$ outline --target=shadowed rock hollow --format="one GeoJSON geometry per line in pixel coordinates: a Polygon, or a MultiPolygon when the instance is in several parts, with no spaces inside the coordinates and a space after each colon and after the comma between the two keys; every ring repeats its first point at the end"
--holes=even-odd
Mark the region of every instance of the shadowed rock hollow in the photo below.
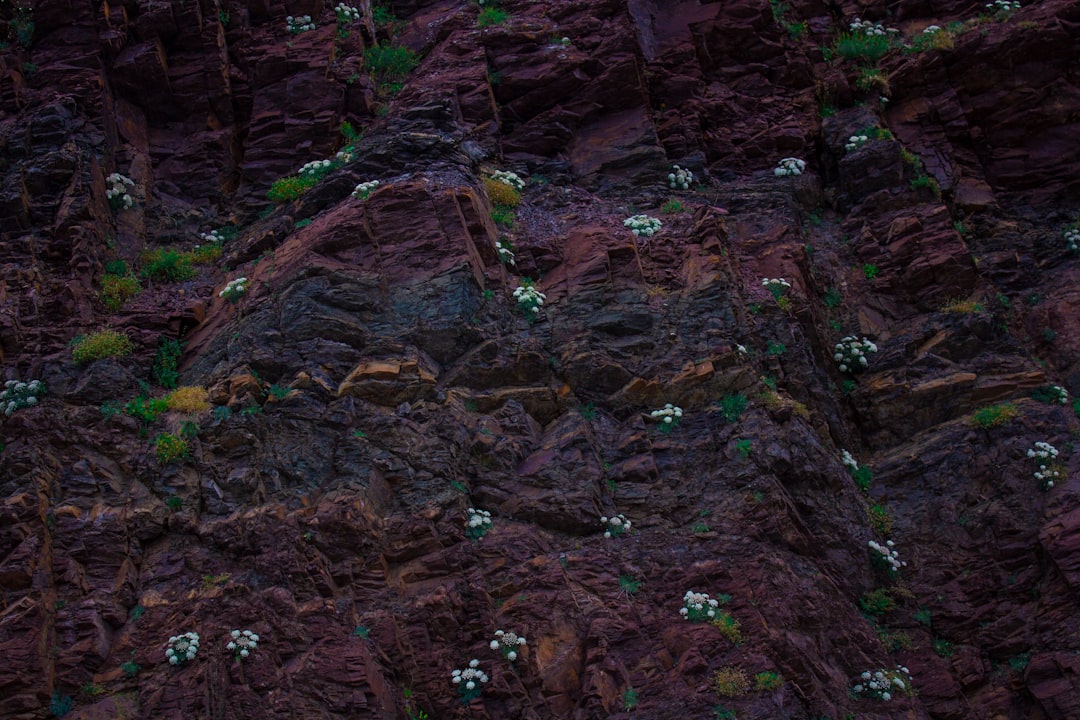
{"type": "Polygon", "coordinates": [[[1079,1],[1048,0],[994,13],[981,2],[797,2],[673,0],[501,0],[494,10],[461,0],[358,1],[359,19],[339,27],[325,2],[8,0],[0,15],[0,355],[5,380],[43,380],[48,394],[2,417],[0,443],[0,720],[151,718],[575,718],[819,718],[1058,719],[1080,718],[1080,521],[1075,444],[1080,425],[1080,261],[1064,235],[1080,218],[1079,1]],[[906,666],[915,690],[881,702],[852,690],[862,672],[906,666]],[[882,57],[853,56],[840,41],[857,17],[897,30],[882,57]],[[71,340],[107,327],[129,337],[133,353],[76,363],[71,340]],[[326,175],[297,197],[269,202],[271,183],[346,148],[326,175]],[[877,344],[863,373],[840,372],[834,346],[849,334],[877,344]],[[689,590],[721,598],[726,621],[692,623],[678,613],[689,590]],[[138,411],[176,385],[204,387],[210,405],[138,411]],[[491,680],[465,705],[450,676],[476,657],[491,680]],[[1057,448],[1055,486],[1043,491],[1029,450],[1039,441],[1057,448]],[[174,667],[164,655],[171,636],[200,633],[196,659],[174,667]],[[517,208],[497,205],[496,169],[527,179],[517,208]],[[512,295],[527,277],[547,298],[531,323],[512,295]],[[868,543],[892,540],[904,566],[894,575],[875,566],[868,543]],[[513,663],[488,646],[500,628],[528,639],[513,663]],[[242,662],[225,647],[234,628],[257,632],[258,647],[242,662]],[[110,208],[107,175],[128,176],[131,209],[110,208]],[[415,52],[417,67],[380,68],[377,47],[415,52]],[[623,221],[640,213],[662,219],[659,233],[635,238],[623,221]],[[476,541],[466,527],[470,507],[491,512],[492,529],[476,541]],[[629,533],[605,539],[601,515],[631,520],[629,533]],[[667,187],[675,163],[695,173],[688,190],[667,187]],[[169,249],[195,261],[190,270],[160,270],[169,249]],[[785,156],[807,161],[799,177],[773,174],[785,156]],[[684,412],[672,427],[650,416],[669,402],[684,412]],[[218,294],[239,276],[248,282],[236,303],[218,294]],[[285,18],[305,15],[317,28],[290,34],[285,18]],[[130,292],[107,303],[109,288],[127,274],[130,292]],[[172,379],[166,341],[182,342],[172,379]],[[224,233],[220,257],[201,233],[224,233]],[[789,283],[775,298],[762,279],[789,283]],[[982,409],[1005,403],[994,423],[982,409]],[[379,180],[367,198],[352,189],[379,180]]]}

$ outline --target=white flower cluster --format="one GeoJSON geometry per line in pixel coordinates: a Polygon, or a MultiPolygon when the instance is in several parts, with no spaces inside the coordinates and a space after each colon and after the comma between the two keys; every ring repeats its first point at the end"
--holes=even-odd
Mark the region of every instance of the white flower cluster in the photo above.
{"type": "Polygon", "coordinates": [[[898,551],[893,549],[895,544],[892,540],[887,540],[884,546],[874,541],[872,540],[868,542],[868,547],[873,551],[872,558],[872,563],[878,567],[885,570],[891,577],[898,573],[901,567],[907,567],[907,562],[899,560],[898,551]]]}
{"type": "Polygon", "coordinates": [[[165,655],[171,665],[176,665],[190,661],[194,659],[199,649],[199,633],[189,632],[178,636],[169,637],[169,647],[165,650],[165,655]]]}
{"type": "Polygon", "coordinates": [[[458,687],[462,702],[468,702],[479,696],[482,684],[488,682],[488,677],[479,667],[479,659],[472,659],[465,670],[456,669],[451,672],[451,682],[458,687]]]}
{"type": "Polygon", "coordinates": [[[134,187],[134,181],[118,173],[113,173],[106,177],[106,183],[108,187],[106,191],[106,196],[110,204],[110,207],[114,209],[129,209],[134,206],[134,200],[128,192],[127,187],[134,187]]]}
{"type": "Polygon", "coordinates": [[[857,17],[849,25],[851,32],[857,34],[862,34],[870,36],[884,36],[890,34],[898,34],[900,30],[893,28],[887,28],[880,24],[868,20],[864,21],[857,17]]]}
{"type": "Polygon", "coordinates": [[[526,182],[515,173],[510,171],[495,170],[491,175],[491,179],[507,185],[519,191],[523,189],[526,182]]]}
{"type": "Polygon", "coordinates": [[[493,650],[501,652],[505,658],[512,662],[518,658],[517,647],[526,645],[526,640],[523,636],[519,636],[513,632],[505,632],[498,629],[495,633],[496,639],[490,642],[489,647],[493,650]]]}
{"type": "Polygon", "coordinates": [[[546,299],[546,295],[538,291],[535,286],[530,283],[526,283],[517,287],[513,292],[513,296],[516,300],[519,308],[523,311],[528,319],[532,320],[538,316],[540,308],[546,299]]]}
{"type": "Polygon", "coordinates": [[[762,286],[767,290],[777,299],[783,296],[792,286],[785,278],[762,278],[762,286]]]}
{"type": "Polygon", "coordinates": [[[683,169],[678,165],[674,165],[671,173],[668,174],[668,184],[671,189],[676,189],[687,190],[694,181],[694,174],[688,169],[683,169]]]}
{"type": "Polygon", "coordinates": [[[853,135],[849,137],[848,141],[844,146],[846,151],[851,152],[861,147],[869,142],[870,138],[866,135],[853,135]]]}
{"type": "Polygon", "coordinates": [[[798,176],[802,174],[806,167],[806,162],[798,158],[791,157],[781,159],[774,171],[774,176],[780,177],[789,176],[798,176]]]}
{"type": "Polygon", "coordinates": [[[37,380],[33,380],[28,383],[9,379],[5,384],[4,389],[0,394],[0,407],[7,416],[12,415],[16,410],[36,405],[38,401],[38,396],[46,393],[44,384],[37,380]]]}
{"type": "Polygon", "coordinates": [[[855,459],[847,449],[842,450],[841,460],[843,465],[852,473],[858,470],[859,466],[855,459]]]}
{"type": "Polygon", "coordinates": [[[1072,252],[1076,252],[1080,251],[1080,228],[1076,227],[1069,228],[1064,231],[1064,236],[1066,243],[1066,249],[1072,252]]]}
{"type": "Polygon", "coordinates": [[[360,18],[360,12],[358,9],[339,2],[334,9],[337,17],[337,22],[340,24],[344,24],[358,21],[360,18]]]}
{"type": "Polygon", "coordinates": [[[942,28],[937,25],[930,25],[923,30],[923,35],[933,35],[942,32],[942,28]]]}
{"type": "Polygon", "coordinates": [[[466,523],[466,535],[471,539],[478,540],[484,536],[492,527],[491,512],[474,508],[467,508],[468,517],[466,523]]]}
{"type": "Polygon", "coordinates": [[[340,163],[345,163],[350,162],[353,158],[353,146],[351,145],[338,151],[335,155],[335,160],[340,163]]]}
{"type": "Polygon", "coordinates": [[[834,360],[838,363],[840,372],[859,372],[868,366],[867,354],[877,352],[876,344],[865,338],[859,339],[854,336],[847,336],[834,346],[834,360]]]}
{"type": "Polygon", "coordinates": [[[320,177],[331,171],[335,165],[334,161],[329,159],[325,159],[308,162],[298,170],[298,175],[306,175],[320,177]]]}
{"type": "Polygon", "coordinates": [[[496,249],[501,262],[512,266],[516,265],[515,260],[515,255],[508,240],[500,239],[496,241],[496,249]]]}
{"type": "Polygon", "coordinates": [[[876,699],[886,702],[890,701],[896,694],[910,695],[912,691],[912,680],[906,667],[897,665],[895,670],[880,669],[874,672],[866,671],[861,674],[859,681],[852,689],[853,693],[858,696],[876,699]]]}
{"type": "Polygon", "coordinates": [[[683,409],[670,403],[666,403],[664,408],[651,411],[649,417],[660,422],[662,431],[668,432],[678,425],[683,415],[683,409]]]}
{"type": "Polygon", "coordinates": [[[310,15],[304,15],[295,17],[291,16],[286,16],[287,31],[292,34],[298,34],[317,28],[310,15]]]}
{"type": "Polygon", "coordinates": [[[203,240],[212,243],[220,244],[224,242],[224,237],[220,235],[218,230],[214,229],[207,233],[202,233],[198,236],[203,240]]]}
{"type": "Polygon", "coordinates": [[[1055,402],[1061,404],[1068,404],[1069,400],[1069,393],[1065,388],[1056,385],[1052,385],[1047,388],[1047,394],[1053,398],[1050,402],[1055,402]]]}
{"type": "Polygon", "coordinates": [[[362,182],[357,185],[352,193],[352,196],[364,200],[368,198],[380,184],[380,180],[372,180],[370,181],[362,182]]]}
{"type": "Polygon", "coordinates": [[[662,228],[662,224],[660,220],[643,214],[639,214],[624,220],[624,226],[629,227],[635,236],[639,236],[650,237],[662,228]]]}
{"type": "Polygon", "coordinates": [[[1021,9],[1021,3],[1017,0],[992,0],[994,2],[986,3],[985,7],[997,14],[1002,14],[1007,15],[1012,13],[1021,9]]]}
{"type": "Polygon", "coordinates": [[[232,639],[227,645],[227,649],[235,652],[238,659],[246,659],[252,651],[256,650],[259,639],[258,635],[249,630],[233,630],[230,634],[232,639]]]}
{"type": "Polygon", "coordinates": [[[707,619],[711,620],[716,616],[716,608],[720,605],[716,599],[712,599],[707,593],[699,593],[688,590],[684,596],[684,607],[680,609],[679,614],[686,620],[697,622],[707,619]]]}
{"type": "Polygon", "coordinates": [[[1055,461],[1059,453],[1055,447],[1043,441],[1035,442],[1034,447],[1027,451],[1027,456],[1036,460],[1039,467],[1033,476],[1042,483],[1044,491],[1054,487],[1055,479],[1060,479],[1060,471],[1056,466],[1055,461]]]}
{"type": "Polygon", "coordinates": [[[632,523],[621,513],[611,517],[603,516],[599,519],[605,527],[604,538],[616,538],[620,536],[624,533],[630,531],[632,523]]]}
{"type": "Polygon", "coordinates": [[[244,277],[240,277],[229,282],[222,291],[219,292],[219,296],[230,302],[236,303],[242,295],[246,292],[248,280],[244,277]]]}

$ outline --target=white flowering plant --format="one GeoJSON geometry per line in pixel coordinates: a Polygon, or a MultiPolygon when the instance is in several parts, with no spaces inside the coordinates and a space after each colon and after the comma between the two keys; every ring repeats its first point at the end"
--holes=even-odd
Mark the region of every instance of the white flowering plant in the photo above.
{"type": "Polygon", "coordinates": [[[453,670],[451,674],[451,682],[457,687],[461,702],[467,704],[480,695],[482,691],[482,685],[488,682],[488,676],[479,667],[479,660],[474,658],[464,670],[458,669],[453,670]]]}
{"type": "Polygon", "coordinates": [[[670,403],[666,403],[664,407],[650,412],[650,417],[659,422],[659,430],[665,434],[669,433],[677,427],[683,416],[683,409],[670,403]]]}
{"type": "Polygon", "coordinates": [[[492,527],[491,512],[469,507],[467,510],[467,517],[465,526],[466,530],[466,536],[473,540],[480,540],[492,527]]]}
{"type": "Polygon", "coordinates": [[[870,141],[869,135],[857,134],[849,137],[848,142],[844,145],[846,152],[851,152],[857,150],[870,141]]]}
{"type": "Polygon", "coordinates": [[[527,278],[521,278],[521,284],[513,291],[513,296],[517,303],[518,308],[523,312],[526,318],[530,323],[535,321],[539,314],[540,309],[543,305],[546,299],[546,295],[538,290],[535,286],[534,281],[527,278]]]}
{"type": "Polygon", "coordinates": [[[199,635],[195,632],[188,632],[181,635],[170,637],[165,655],[169,663],[173,665],[179,665],[190,661],[195,658],[199,648],[199,635]]]}
{"type": "Polygon", "coordinates": [[[512,249],[512,246],[509,240],[504,238],[499,238],[496,242],[496,249],[500,262],[512,266],[516,266],[515,258],[515,254],[512,249]]]}
{"type": "Polygon", "coordinates": [[[115,172],[107,176],[105,180],[107,185],[106,194],[110,207],[114,211],[131,209],[135,202],[128,189],[134,187],[134,181],[123,175],[115,172]]]}
{"type": "Polygon", "coordinates": [[[901,568],[907,566],[906,562],[899,559],[898,551],[894,549],[895,543],[890,539],[883,545],[872,540],[867,542],[871,553],[871,563],[874,568],[883,572],[891,579],[896,578],[901,568]]]}
{"type": "Polygon", "coordinates": [[[851,453],[845,449],[841,455],[841,462],[853,477],[857,486],[865,492],[869,490],[873,476],[871,470],[865,466],[860,466],[851,453]]]}
{"type": "Polygon", "coordinates": [[[1003,21],[1007,19],[1015,12],[1021,9],[1021,3],[1017,0],[995,0],[985,4],[985,8],[991,12],[995,20],[999,21],[1003,21]]]}
{"type": "Polygon", "coordinates": [[[509,186],[515,190],[520,191],[524,188],[525,182],[522,178],[512,171],[495,170],[490,176],[491,179],[509,186]]]}
{"type": "Polygon", "coordinates": [[[1032,458],[1039,468],[1034,472],[1034,478],[1040,481],[1042,490],[1046,491],[1054,487],[1055,482],[1061,482],[1063,469],[1056,460],[1059,452],[1055,447],[1044,441],[1040,441],[1035,443],[1033,448],[1028,449],[1027,457],[1032,458]]]}
{"type": "Polygon", "coordinates": [[[693,622],[712,621],[716,616],[720,603],[718,599],[711,598],[708,594],[688,590],[684,596],[684,605],[679,612],[683,619],[693,622]]]}
{"type": "Polygon", "coordinates": [[[367,200],[380,184],[378,179],[359,183],[354,189],[351,196],[363,200],[367,200]]]}
{"type": "Polygon", "coordinates": [[[255,633],[246,629],[242,631],[238,630],[232,630],[230,634],[231,639],[227,644],[227,649],[235,653],[235,658],[239,661],[246,659],[257,648],[260,637],[255,633]]]}
{"type": "Polygon", "coordinates": [[[868,367],[867,355],[878,351],[877,346],[865,337],[860,339],[854,336],[846,336],[834,346],[834,359],[838,364],[839,371],[854,373],[864,370],[868,367]]]}
{"type": "Polygon", "coordinates": [[[1032,393],[1032,397],[1041,402],[1048,404],[1058,404],[1067,405],[1069,402],[1069,394],[1066,388],[1056,385],[1048,385],[1036,388],[1032,393]]]}
{"type": "Polygon", "coordinates": [[[667,176],[668,182],[668,186],[672,189],[688,190],[695,179],[693,173],[688,169],[682,168],[678,165],[674,165],[671,172],[667,176]]]}
{"type": "Polygon", "coordinates": [[[802,159],[791,157],[780,159],[773,173],[777,177],[794,176],[798,176],[802,174],[806,167],[806,162],[802,159]]]}
{"type": "Polygon", "coordinates": [[[499,629],[495,633],[496,638],[490,642],[489,646],[491,650],[499,651],[505,658],[511,662],[516,661],[518,654],[518,649],[522,646],[526,645],[526,637],[520,636],[513,632],[505,632],[499,629]]]}
{"type": "Polygon", "coordinates": [[[772,294],[775,299],[779,301],[792,286],[785,278],[762,278],[762,286],[772,294]]]}
{"type": "Polygon", "coordinates": [[[214,229],[206,233],[200,233],[199,237],[206,242],[221,244],[225,242],[225,238],[218,230],[214,229]]]}
{"type": "Polygon", "coordinates": [[[605,538],[618,538],[623,534],[630,531],[632,523],[622,513],[612,516],[601,516],[600,521],[605,528],[604,535],[605,538]]]}
{"type": "Polygon", "coordinates": [[[630,228],[634,236],[641,237],[650,237],[662,228],[662,223],[659,219],[642,214],[630,217],[624,220],[624,226],[630,228]]]}
{"type": "Polygon", "coordinates": [[[913,682],[907,667],[898,664],[894,670],[881,669],[874,671],[864,671],[856,682],[852,689],[852,697],[863,698],[869,698],[885,702],[891,701],[896,696],[914,695],[913,682]]]}
{"type": "Polygon", "coordinates": [[[305,164],[298,170],[297,175],[314,182],[320,180],[341,164],[336,159],[325,159],[312,161],[305,164]]]}
{"type": "Polygon", "coordinates": [[[286,16],[286,30],[291,34],[297,35],[307,31],[316,30],[316,25],[310,15],[294,16],[286,16]]]}
{"type": "Polygon", "coordinates": [[[1074,253],[1080,252],[1080,223],[1079,223],[1071,227],[1066,228],[1063,232],[1067,250],[1074,253]]]}
{"type": "Polygon", "coordinates": [[[346,5],[345,3],[339,2],[334,9],[336,17],[338,37],[343,39],[348,36],[347,26],[360,20],[360,12],[357,8],[346,5]]]}
{"type": "Polygon", "coordinates": [[[6,416],[10,416],[17,410],[36,405],[40,396],[46,393],[45,384],[37,380],[33,380],[28,383],[14,380],[5,381],[4,389],[0,394],[0,407],[6,416]]]}
{"type": "Polygon", "coordinates": [[[888,28],[879,23],[875,23],[869,20],[864,20],[857,17],[849,24],[850,33],[871,36],[886,36],[899,34],[899,30],[895,28],[888,28]]]}
{"type": "Polygon", "coordinates": [[[247,290],[248,281],[245,277],[241,277],[228,282],[224,289],[219,292],[219,297],[223,298],[227,301],[234,304],[238,302],[241,297],[245,294],[247,290]]]}

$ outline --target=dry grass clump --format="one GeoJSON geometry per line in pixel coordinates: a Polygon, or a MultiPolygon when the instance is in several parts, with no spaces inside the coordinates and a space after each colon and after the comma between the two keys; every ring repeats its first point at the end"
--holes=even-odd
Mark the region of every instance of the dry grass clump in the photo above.
{"type": "Polygon", "coordinates": [[[204,388],[196,386],[185,386],[172,391],[166,398],[167,407],[170,410],[187,414],[193,414],[208,411],[210,407],[208,393],[204,388]]]}

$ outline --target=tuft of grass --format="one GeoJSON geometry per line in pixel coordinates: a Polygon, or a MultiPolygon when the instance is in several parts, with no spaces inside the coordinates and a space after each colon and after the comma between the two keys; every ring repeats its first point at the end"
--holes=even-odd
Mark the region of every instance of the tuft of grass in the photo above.
{"type": "Polygon", "coordinates": [[[977,409],[968,420],[968,425],[975,428],[984,429],[1005,425],[1014,418],[1019,416],[1019,411],[1013,403],[1001,403],[977,409]]]}
{"type": "Polygon", "coordinates": [[[939,184],[936,179],[924,173],[919,173],[910,182],[910,186],[913,191],[917,191],[923,188],[929,189],[936,199],[941,199],[941,192],[939,184]]]}
{"type": "Polygon", "coordinates": [[[857,60],[862,59],[874,62],[884,56],[891,48],[891,41],[887,36],[867,35],[863,33],[841,33],[833,48],[835,54],[848,60],[857,60]]]}
{"type": "Polygon", "coordinates": [[[364,64],[382,94],[395,94],[402,86],[412,72],[420,64],[420,58],[416,53],[406,47],[391,44],[385,41],[381,44],[367,49],[364,53],[364,64]]]}
{"type": "Polygon", "coordinates": [[[685,208],[679,200],[675,199],[671,199],[663,204],[660,209],[664,214],[675,214],[683,212],[685,208]]]}
{"type": "Polygon", "coordinates": [[[875,503],[867,509],[867,515],[871,528],[877,533],[886,537],[891,536],[894,524],[894,521],[891,515],[883,505],[875,503]]]}
{"type": "Polygon", "coordinates": [[[946,301],[941,308],[941,311],[946,313],[969,314],[980,312],[983,310],[983,305],[975,299],[952,298],[946,301]]]}
{"type": "Polygon", "coordinates": [[[129,355],[133,349],[133,344],[127,336],[114,330],[100,330],[74,339],[71,345],[73,358],[76,363],[88,362],[111,357],[123,357],[129,355]]]}
{"type": "Polygon", "coordinates": [[[101,280],[102,290],[100,296],[103,303],[110,312],[115,312],[121,309],[125,302],[138,294],[141,289],[141,285],[137,277],[125,274],[119,275],[106,273],[101,280]]]}
{"type": "Polygon", "coordinates": [[[312,188],[318,180],[317,176],[312,174],[286,176],[275,181],[267,193],[267,198],[271,201],[277,203],[295,200],[312,188]]]}
{"type": "Polygon", "coordinates": [[[211,408],[208,398],[208,393],[204,388],[196,386],[186,386],[178,388],[167,395],[165,399],[166,405],[169,410],[190,414],[194,414],[207,411],[211,408]]]}
{"type": "Polygon", "coordinates": [[[761,691],[771,691],[776,690],[783,686],[784,682],[783,678],[776,672],[767,671],[755,674],[755,689],[761,691]]]}
{"type": "Polygon", "coordinates": [[[190,254],[179,251],[173,248],[163,247],[150,250],[143,254],[141,276],[147,279],[168,282],[178,282],[190,279],[195,276],[196,272],[192,265],[192,258],[190,254]]]}
{"type": "Polygon", "coordinates": [[[730,394],[724,396],[718,401],[721,411],[721,415],[726,422],[733,423],[738,421],[740,416],[745,410],[748,404],[748,400],[745,395],[739,394],[730,394]]]}
{"type": "Polygon", "coordinates": [[[484,178],[483,183],[489,198],[495,207],[502,206],[508,208],[515,208],[521,203],[521,197],[520,192],[509,184],[490,178],[484,178]]]}
{"type": "Polygon", "coordinates": [[[741,645],[744,639],[741,633],[741,624],[728,612],[720,610],[710,624],[718,629],[724,637],[731,641],[735,645],[741,645]]]}
{"type": "Polygon", "coordinates": [[[870,615],[879,616],[896,609],[896,604],[890,590],[883,588],[879,588],[862,596],[859,600],[859,604],[863,611],[870,615]]]}
{"type": "Polygon", "coordinates": [[[933,641],[933,647],[936,654],[943,658],[947,658],[952,657],[955,653],[955,648],[954,644],[942,638],[935,638],[933,641]]]}
{"type": "Polygon", "coordinates": [[[750,687],[750,682],[744,670],[734,666],[724,666],[716,671],[713,676],[712,687],[715,692],[722,697],[739,697],[747,693],[750,687]]]}

